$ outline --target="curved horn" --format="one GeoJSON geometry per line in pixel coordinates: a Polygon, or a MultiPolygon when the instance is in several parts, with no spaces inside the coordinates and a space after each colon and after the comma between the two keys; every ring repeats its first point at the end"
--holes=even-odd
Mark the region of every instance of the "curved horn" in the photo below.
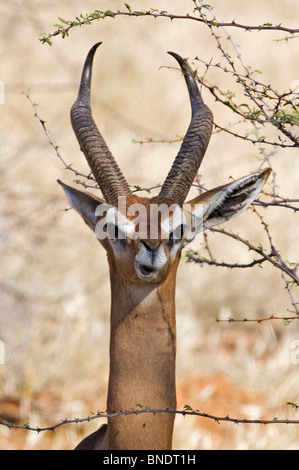
{"type": "Polygon", "coordinates": [[[177,54],[172,52],[167,52],[171,55],[178,61],[184,75],[189,94],[192,111],[192,116],[190,124],[180,149],[164,183],[160,192],[160,196],[172,198],[179,204],[183,204],[191,187],[208,145],[212,130],[213,124],[213,116],[211,110],[204,104],[192,71],[187,62],[177,54]]]}
{"type": "Polygon", "coordinates": [[[118,196],[125,196],[131,194],[129,187],[122,173],[97,127],[93,119],[90,104],[90,92],[93,60],[95,52],[101,42],[99,42],[92,47],[87,56],[83,69],[78,96],[71,109],[71,120],[74,131],[80,146],[84,154],[107,203],[112,205],[116,205],[118,196]]]}

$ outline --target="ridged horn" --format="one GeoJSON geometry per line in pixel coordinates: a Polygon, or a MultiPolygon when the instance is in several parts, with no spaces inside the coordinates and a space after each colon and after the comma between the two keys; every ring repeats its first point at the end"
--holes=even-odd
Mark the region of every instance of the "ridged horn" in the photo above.
{"type": "Polygon", "coordinates": [[[192,114],[191,121],[183,142],[163,185],[160,192],[161,196],[170,198],[182,206],[185,200],[196,175],[208,145],[212,130],[213,124],[213,116],[211,110],[204,104],[193,73],[188,63],[177,54],[172,52],[167,52],[171,55],[178,61],[185,78],[191,104],[192,114]]]}
{"type": "Polygon", "coordinates": [[[90,104],[90,93],[92,73],[92,67],[94,55],[101,41],[92,47],[88,54],[84,65],[77,99],[71,109],[71,120],[73,128],[81,149],[84,154],[107,203],[116,206],[119,196],[126,196],[132,193],[122,173],[97,127],[92,116],[90,104]]]}

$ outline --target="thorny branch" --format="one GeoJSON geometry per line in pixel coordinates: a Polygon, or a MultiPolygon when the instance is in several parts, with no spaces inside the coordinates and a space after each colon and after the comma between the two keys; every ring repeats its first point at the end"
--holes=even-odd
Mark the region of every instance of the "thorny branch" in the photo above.
{"type": "MultiPolygon", "coordinates": [[[[109,420],[122,415],[133,415],[149,413],[154,415],[163,413],[178,414],[185,416],[195,416],[210,419],[218,423],[223,422],[230,422],[236,424],[261,424],[265,425],[276,424],[299,424],[299,419],[290,419],[286,418],[282,419],[276,418],[264,420],[254,419],[238,418],[230,417],[229,415],[225,416],[218,416],[201,412],[198,409],[194,410],[190,405],[185,405],[184,410],[168,409],[158,409],[144,408],[139,404],[137,404],[138,409],[128,410],[121,411],[109,414],[103,412],[99,412],[85,418],[81,418],[65,419],[60,422],[48,427],[35,427],[28,424],[20,425],[12,424],[0,419],[0,425],[4,426],[10,429],[21,429],[30,431],[34,431],[38,433],[48,431],[54,432],[61,427],[68,424],[77,424],[87,422],[101,418],[105,418],[109,420]]],[[[298,406],[293,403],[289,402],[287,404],[293,407],[298,406]]]]}
{"type": "MultiPolygon", "coordinates": [[[[299,305],[294,299],[293,294],[291,289],[294,285],[299,286],[299,279],[297,271],[298,271],[299,263],[286,263],[281,257],[278,251],[274,246],[270,235],[269,228],[261,218],[265,230],[267,234],[270,246],[270,251],[267,253],[265,249],[261,246],[255,246],[250,241],[246,240],[239,235],[223,228],[210,228],[211,232],[221,234],[230,237],[243,244],[251,251],[252,251],[259,255],[259,258],[254,260],[250,263],[245,264],[235,263],[217,262],[210,254],[210,259],[207,259],[192,252],[187,252],[186,256],[188,260],[200,264],[205,264],[229,268],[248,268],[256,265],[260,265],[266,261],[272,264],[276,268],[281,271],[281,275],[290,298],[293,309],[296,314],[299,315],[299,305]]],[[[207,249],[207,237],[206,239],[206,249],[209,253],[211,249],[207,249]]]]}
{"type": "MultiPolygon", "coordinates": [[[[92,24],[92,22],[109,18],[115,18],[120,16],[139,17],[151,17],[155,19],[160,18],[170,19],[171,21],[178,20],[182,20],[195,21],[201,23],[207,23],[201,16],[196,15],[191,15],[188,13],[180,15],[168,13],[167,11],[160,11],[157,9],[152,8],[148,10],[142,11],[133,10],[126,2],[125,4],[127,11],[119,11],[105,10],[107,11],[96,10],[92,13],[78,16],[73,20],[66,20],[62,18],[57,19],[61,22],[53,26],[57,29],[52,33],[42,33],[40,40],[42,43],[46,43],[52,46],[52,39],[57,36],[68,37],[71,29],[75,27],[92,24]]],[[[246,25],[237,22],[234,20],[224,22],[222,21],[209,20],[208,24],[218,28],[218,27],[237,28],[242,29],[248,32],[253,31],[281,31],[289,34],[288,38],[292,38],[297,33],[299,33],[299,28],[289,28],[280,24],[274,25],[270,23],[266,23],[259,25],[246,25]]],[[[210,10],[210,5],[201,5],[201,2],[193,0],[194,4],[195,4],[194,13],[199,12],[205,8],[210,10]]]]}
{"type": "Polygon", "coordinates": [[[257,80],[245,62],[240,52],[239,46],[237,45],[225,26],[220,24],[218,19],[211,9],[209,11],[213,18],[213,22],[217,21],[217,34],[215,31],[215,24],[207,19],[206,15],[202,9],[198,9],[200,16],[210,30],[212,36],[215,40],[218,48],[224,58],[226,65],[219,63],[214,64],[210,61],[209,63],[204,62],[207,70],[211,67],[215,67],[226,73],[231,74],[238,84],[242,85],[245,97],[250,99],[248,102],[238,104],[233,101],[234,94],[230,92],[223,93],[217,86],[209,84],[204,78],[198,80],[202,85],[209,89],[209,90],[216,100],[229,107],[242,118],[252,123],[255,130],[256,140],[246,137],[250,142],[277,145],[283,147],[288,146],[295,147],[299,147],[299,137],[295,135],[298,134],[299,114],[297,97],[291,89],[286,92],[279,93],[270,85],[257,80]],[[259,131],[257,124],[265,125],[270,124],[280,131],[292,144],[288,144],[279,137],[279,142],[270,142],[263,136],[259,136],[259,131]],[[236,53],[237,63],[235,63],[231,55],[227,53],[221,41],[219,30],[225,33],[226,38],[231,44],[236,53]],[[238,69],[238,64],[241,66],[242,72],[238,69]]]}
{"type": "MultiPolygon", "coordinates": [[[[31,104],[33,108],[34,112],[34,117],[36,117],[40,123],[47,138],[48,142],[53,149],[56,155],[63,165],[65,169],[69,170],[74,173],[76,177],[80,176],[87,180],[93,181],[95,184],[95,180],[91,172],[87,175],[77,171],[72,165],[67,163],[63,157],[60,151],[59,146],[55,145],[55,144],[46,126],[46,121],[41,118],[37,110],[38,106],[32,99],[28,91],[25,95],[31,104]]],[[[85,187],[96,187],[96,185],[92,186],[85,183],[80,180],[76,179],[73,181],[81,184],[85,187]]]]}
{"type": "Polygon", "coordinates": [[[227,319],[217,319],[215,320],[219,323],[244,323],[251,322],[262,323],[266,321],[273,320],[284,320],[282,321],[286,324],[294,320],[299,320],[299,316],[288,316],[280,317],[273,315],[269,316],[271,317],[261,318],[257,318],[255,319],[251,318],[235,319],[230,317],[227,319]]]}

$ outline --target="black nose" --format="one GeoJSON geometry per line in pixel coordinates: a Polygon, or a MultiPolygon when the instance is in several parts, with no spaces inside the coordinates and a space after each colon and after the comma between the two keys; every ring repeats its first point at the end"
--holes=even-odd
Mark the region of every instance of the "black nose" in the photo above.
{"type": "Polygon", "coordinates": [[[146,265],[141,265],[139,266],[140,272],[144,275],[149,275],[156,270],[154,269],[156,268],[146,265]]]}

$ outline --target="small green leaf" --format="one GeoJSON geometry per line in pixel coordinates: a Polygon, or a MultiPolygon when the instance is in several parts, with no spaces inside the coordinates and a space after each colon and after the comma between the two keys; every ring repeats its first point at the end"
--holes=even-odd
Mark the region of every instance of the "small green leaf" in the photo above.
{"type": "Polygon", "coordinates": [[[46,33],[42,33],[40,36],[39,41],[43,44],[47,43],[47,45],[48,43],[51,47],[53,43],[52,42],[48,36],[48,34],[46,33]]]}
{"type": "Polygon", "coordinates": [[[60,17],[58,17],[59,21],[62,21],[60,22],[64,24],[68,24],[70,23],[66,20],[60,17]]]}
{"type": "Polygon", "coordinates": [[[184,405],[184,410],[187,411],[193,411],[193,408],[189,405],[184,405]]]}
{"type": "Polygon", "coordinates": [[[105,13],[105,16],[115,17],[115,13],[111,10],[107,10],[105,13]]]}
{"type": "Polygon", "coordinates": [[[216,27],[219,27],[219,25],[216,21],[212,20],[209,20],[207,21],[208,25],[216,27]]]}
{"type": "Polygon", "coordinates": [[[231,102],[227,100],[225,101],[224,102],[225,106],[226,105],[235,112],[235,108],[234,107],[231,103],[231,102]]]}
{"type": "Polygon", "coordinates": [[[235,93],[230,90],[227,90],[226,95],[231,98],[235,97],[236,96],[235,93]]]}
{"type": "Polygon", "coordinates": [[[296,403],[291,402],[287,402],[287,405],[289,405],[296,409],[299,408],[299,404],[298,406],[296,403]]]}

